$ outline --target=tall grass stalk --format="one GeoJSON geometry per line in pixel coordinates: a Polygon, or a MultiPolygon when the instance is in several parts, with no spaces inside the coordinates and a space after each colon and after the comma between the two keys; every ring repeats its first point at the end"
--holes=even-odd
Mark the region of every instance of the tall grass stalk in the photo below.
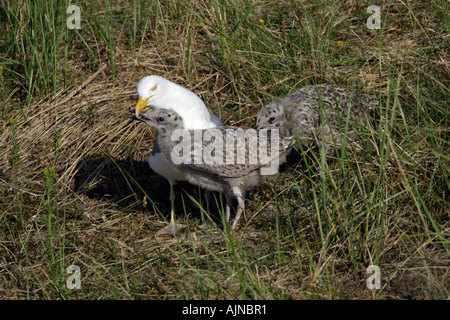
{"type": "Polygon", "coordinates": [[[64,57],[60,49],[63,45],[65,31],[66,1],[48,0],[50,1],[40,0],[33,1],[27,0],[23,1],[21,6],[14,4],[10,1],[3,0],[2,5],[5,10],[6,18],[14,36],[10,40],[14,51],[18,53],[16,59],[7,59],[7,57],[0,57],[0,61],[3,61],[6,70],[19,76],[22,80],[22,88],[26,93],[28,105],[31,101],[31,98],[36,94],[44,96],[50,93],[55,93],[60,84],[63,77],[61,62],[64,57]]]}

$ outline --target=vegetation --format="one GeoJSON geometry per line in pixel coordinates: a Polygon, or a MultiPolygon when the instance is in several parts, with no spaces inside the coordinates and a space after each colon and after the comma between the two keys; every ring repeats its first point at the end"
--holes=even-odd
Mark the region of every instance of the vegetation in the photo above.
{"type": "MultiPolygon", "coordinates": [[[[1,103],[0,152],[0,298],[17,299],[449,299],[450,266],[449,117],[449,1],[354,1],[220,0],[112,1],[0,0],[0,99],[1,103]],[[275,178],[246,195],[246,210],[238,231],[219,244],[209,242],[211,232],[200,231],[202,191],[187,184],[176,185],[176,216],[190,227],[176,238],[156,238],[155,233],[169,215],[168,183],[147,166],[155,132],[129,118],[136,102],[135,84],[145,75],[157,74],[194,91],[228,125],[253,126],[260,106],[306,85],[332,83],[375,96],[381,101],[368,128],[358,128],[359,141],[351,148],[338,149],[339,158],[328,162],[312,150],[294,155],[275,178]],[[367,289],[367,269],[371,264],[381,267],[381,289],[367,289]],[[367,29],[368,6],[381,6],[381,29],[367,29]],[[67,28],[68,5],[78,5],[81,14],[80,29],[67,28]],[[81,289],[68,289],[69,265],[80,266],[81,289]]],[[[219,220],[224,200],[214,194],[213,212],[219,220]]]]}

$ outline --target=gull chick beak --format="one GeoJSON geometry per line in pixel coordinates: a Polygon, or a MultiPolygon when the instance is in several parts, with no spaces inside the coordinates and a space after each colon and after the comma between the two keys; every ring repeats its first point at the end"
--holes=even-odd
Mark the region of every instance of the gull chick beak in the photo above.
{"type": "Polygon", "coordinates": [[[141,98],[140,97],[136,105],[135,109],[135,113],[136,117],[140,117],[139,116],[144,108],[146,107],[147,103],[150,98],[145,99],[141,98]]]}

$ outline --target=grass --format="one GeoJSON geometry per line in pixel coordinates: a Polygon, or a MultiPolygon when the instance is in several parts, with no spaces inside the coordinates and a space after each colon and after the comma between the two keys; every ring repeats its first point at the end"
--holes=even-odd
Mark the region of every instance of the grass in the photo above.
{"type": "MultiPolygon", "coordinates": [[[[449,290],[449,95],[448,1],[359,1],[186,1],[142,2],[76,1],[81,10],[81,29],[66,29],[68,1],[0,1],[0,78],[1,98],[0,159],[0,298],[14,299],[449,299],[449,290]],[[169,214],[168,183],[151,171],[146,161],[150,153],[154,132],[128,119],[136,101],[135,84],[147,74],[157,74],[195,91],[226,124],[253,126],[260,106],[303,86],[333,82],[353,90],[373,95],[381,101],[368,128],[359,127],[357,145],[336,148],[340,157],[327,163],[319,151],[306,150],[292,157],[277,176],[246,195],[246,211],[238,231],[216,246],[197,228],[204,213],[197,206],[203,203],[201,190],[182,183],[176,186],[176,210],[178,219],[190,227],[176,238],[157,238],[155,234],[169,214]],[[371,30],[366,27],[368,5],[381,4],[381,30],[371,30]],[[376,264],[381,270],[381,290],[368,290],[366,268],[376,264]],[[81,267],[81,290],[70,290],[66,284],[70,264],[81,267]]],[[[219,220],[224,200],[214,194],[212,211],[219,220]]]]}

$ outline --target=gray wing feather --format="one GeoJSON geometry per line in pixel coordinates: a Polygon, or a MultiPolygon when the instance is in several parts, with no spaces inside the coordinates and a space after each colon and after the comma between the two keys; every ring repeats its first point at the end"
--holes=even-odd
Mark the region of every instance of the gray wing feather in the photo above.
{"type": "MultiPolygon", "coordinates": [[[[245,144],[246,149],[244,154],[245,158],[245,164],[239,164],[236,157],[237,151],[237,129],[246,130],[250,128],[238,127],[224,127],[220,128],[214,128],[217,130],[221,130],[223,139],[222,161],[209,164],[203,160],[201,164],[194,163],[194,150],[191,150],[191,156],[190,154],[191,163],[187,164],[183,163],[178,166],[183,169],[189,171],[222,177],[235,178],[244,176],[255,170],[259,169],[274,160],[275,157],[279,156],[290,148],[294,137],[286,138],[280,138],[278,142],[279,144],[279,150],[278,154],[271,155],[271,145],[269,144],[267,151],[267,158],[262,163],[258,153],[256,159],[256,163],[249,161],[250,154],[248,147],[251,143],[246,137],[245,144]],[[226,129],[230,130],[229,133],[234,133],[233,139],[234,147],[232,148],[233,156],[233,162],[227,165],[227,151],[230,152],[230,146],[225,143],[226,129]]],[[[213,142],[203,140],[202,151],[213,142]]],[[[260,144],[259,135],[256,135],[257,143],[258,147],[260,144]]],[[[272,140],[268,140],[272,144],[272,140]]]]}

